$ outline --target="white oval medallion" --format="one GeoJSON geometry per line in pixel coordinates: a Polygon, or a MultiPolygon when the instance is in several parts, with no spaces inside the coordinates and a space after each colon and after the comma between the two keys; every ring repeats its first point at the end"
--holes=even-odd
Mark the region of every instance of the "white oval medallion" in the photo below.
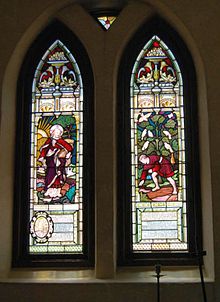
{"type": "Polygon", "coordinates": [[[47,214],[49,213],[42,211],[38,211],[40,212],[36,212],[32,218],[30,224],[30,232],[33,239],[38,243],[46,243],[51,236],[52,236],[54,228],[52,218],[47,214]]]}

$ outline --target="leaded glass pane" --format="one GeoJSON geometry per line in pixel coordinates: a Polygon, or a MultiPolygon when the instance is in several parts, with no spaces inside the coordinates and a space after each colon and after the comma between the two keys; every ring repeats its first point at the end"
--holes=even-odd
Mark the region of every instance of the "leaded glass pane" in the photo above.
{"type": "Polygon", "coordinates": [[[184,251],[188,250],[187,231],[185,155],[185,141],[183,97],[183,81],[179,66],[172,52],[158,36],[154,36],[144,47],[140,53],[133,67],[130,84],[131,144],[131,158],[132,212],[133,252],[170,251],[184,251]]]}
{"type": "Polygon", "coordinates": [[[50,254],[81,253],[83,244],[82,239],[83,225],[82,220],[83,202],[82,188],[83,170],[83,85],[79,68],[73,56],[61,41],[56,40],[46,52],[37,67],[35,72],[32,89],[31,143],[30,198],[30,225],[29,248],[30,254],[50,254]]]}
{"type": "Polygon", "coordinates": [[[117,18],[114,16],[100,16],[96,18],[98,19],[98,20],[103,27],[107,30],[109,29],[115,20],[117,18]]]}

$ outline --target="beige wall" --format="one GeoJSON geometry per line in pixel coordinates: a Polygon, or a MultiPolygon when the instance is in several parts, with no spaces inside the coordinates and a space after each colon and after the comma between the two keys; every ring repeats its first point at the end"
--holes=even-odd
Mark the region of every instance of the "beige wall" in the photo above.
{"type": "MultiPolygon", "coordinates": [[[[220,96],[219,83],[220,58],[219,53],[220,41],[218,12],[220,8],[217,0],[178,0],[156,0],[130,1],[123,9],[109,32],[104,32],[92,17],[79,5],[75,3],[80,1],[34,0],[0,0],[0,26],[1,31],[0,66],[1,130],[0,182],[0,296],[3,302],[12,301],[23,302],[72,300],[86,302],[113,301],[156,301],[154,277],[152,268],[117,268],[115,236],[116,232],[116,214],[115,131],[116,79],[119,61],[126,44],[136,30],[150,16],[157,12],[169,22],[179,33],[190,49],[195,63],[198,81],[201,155],[202,198],[203,214],[204,248],[207,252],[204,268],[206,278],[209,301],[220,301],[220,256],[219,252],[220,192],[218,181],[220,177],[219,143],[220,129],[218,109],[220,96]],[[13,193],[13,159],[14,155],[16,84],[21,63],[28,48],[38,34],[54,17],[58,18],[77,34],[89,53],[95,77],[95,125],[96,139],[95,143],[96,159],[96,263],[94,271],[30,270],[11,270],[12,213],[13,193]]],[[[201,302],[202,298],[198,270],[194,268],[163,268],[165,275],[162,279],[162,301],[186,301],[201,302]]],[[[88,6],[110,5],[114,7],[126,1],[95,1],[81,1],[88,6]]]]}

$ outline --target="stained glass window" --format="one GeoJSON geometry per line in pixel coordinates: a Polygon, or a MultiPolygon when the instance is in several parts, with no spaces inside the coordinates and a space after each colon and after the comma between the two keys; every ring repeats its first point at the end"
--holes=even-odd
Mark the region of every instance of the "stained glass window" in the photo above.
{"type": "Polygon", "coordinates": [[[36,38],[25,56],[18,79],[17,120],[15,175],[14,222],[13,267],[30,266],[54,266],[92,266],[94,262],[94,235],[93,194],[94,190],[93,127],[93,76],[90,61],[86,51],[79,39],[65,26],[60,21],[54,21],[36,38]]]}
{"type": "Polygon", "coordinates": [[[153,36],[140,52],[132,71],[130,96],[131,124],[131,134],[132,195],[133,251],[155,251],[159,250],[170,251],[178,251],[187,250],[188,246],[187,236],[186,187],[185,162],[185,143],[183,93],[183,82],[180,68],[172,52],[158,36],[153,36]]]}
{"type": "Polygon", "coordinates": [[[100,16],[96,18],[98,19],[98,20],[103,27],[107,30],[109,29],[115,20],[117,18],[114,16],[100,16]]]}
{"type": "Polygon", "coordinates": [[[119,129],[117,138],[118,150],[118,238],[118,264],[123,265],[140,265],[160,263],[164,265],[177,264],[196,264],[196,252],[202,248],[199,155],[196,82],[196,75],[193,61],[190,52],[178,34],[164,21],[160,18],[155,16],[140,28],[128,44],[122,56],[118,79],[118,95],[117,124],[119,129]]]}
{"type": "Polygon", "coordinates": [[[82,214],[83,209],[82,202],[83,198],[82,189],[83,141],[83,84],[79,68],[73,56],[68,49],[60,40],[56,40],[45,53],[38,65],[35,72],[32,89],[31,143],[30,200],[30,228],[29,251],[31,254],[40,253],[77,253],[82,252],[82,247],[83,243],[82,238],[83,227],[82,214]]]}

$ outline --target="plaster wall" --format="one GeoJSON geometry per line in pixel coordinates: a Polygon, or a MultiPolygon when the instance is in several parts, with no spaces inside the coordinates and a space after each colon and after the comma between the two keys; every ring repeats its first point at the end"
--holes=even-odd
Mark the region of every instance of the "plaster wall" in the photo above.
{"type": "MultiPolygon", "coordinates": [[[[218,51],[220,44],[220,36],[218,32],[220,25],[219,17],[220,6],[217,0],[176,1],[172,0],[101,1],[41,0],[36,1],[18,0],[5,1],[0,0],[0,27],[1,31],[0,66],[0,90],[1,116],[0,195],[0,295],[4,302],[17,300],[19,302],[34,301],[56,301],[60,300],[91,301],[156,301],[156,292],[153,268],[116,268],[116,164],[115,118],[117,75],[119,61],[126,44],[138,28],[156,11],[176,29],[191,51],[195,63],[198,82],[198,95],[200,124],[201,166],[204,248],[207,252],[204,267],[209,301],[216,302],[220,300],[220,259],[219,248],[220,208],[219,204],[220,192],[218,181],[220,177],[220,145],[219,141],[220,131],[218,112],[220,95],[218,74],[220,67],[220,58],[218,51]],[[14,160],[16,84],[21,65],[27,50],[38,34],[54,17],[66,24],[80,39],[89,53],[95,79],[95,110],[96,198],[96,262],[94,270],[11,270],[12,226],[14,160]],[[98,8],[103,6],[124,8],[110,30],[105,33],[88,12],[88,8],[98,8]]],[[[198,270],[190,268],[163,268],[166,275],[162,280],[162,301],[202,301],[198,270]]]]}

